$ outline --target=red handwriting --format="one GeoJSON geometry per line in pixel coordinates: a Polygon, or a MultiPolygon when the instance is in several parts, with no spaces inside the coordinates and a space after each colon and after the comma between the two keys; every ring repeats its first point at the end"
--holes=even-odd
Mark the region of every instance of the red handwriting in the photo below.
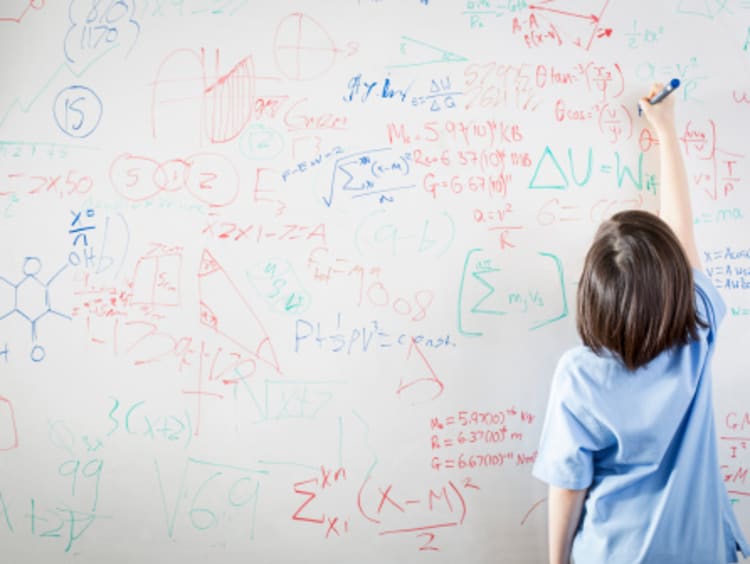
{"type": "Polygon", "coordinates": [[[252,307],[219,263],[208,250],[204,249],[198,274],[199,299],[200,303],[200,322],[251,354],[254,358],[267,364],[279,372],[280,365],[272,342],[260,319],[256,314],[252,307]],[[230,323],[239,316],[245,320],[240,324],[230,323]],[[243,327],[242,334],[235,334],[236,327],[243,327]]]}
{"type": "Polygon", "coordinates": [[[402,377],[395,393],[400,397],[406,397],[408,392],[410,397],[417,393],[415,389],[418,386],[423,389],[426,385],[431,393],[426,394],[422,397],[418,395],[412,400],[414,403],[434,400],[441,396],[445,388],[444,384],[427,358],[418,345],[417,341],[412,336],[406,357],[406,366],[402,367],[403,372],[408,373],[407,377],[402,377]]]}
{"type": "Polygon", "coordinates": [[[560,46],[563,44],[563,39],[554,24],[544,22],[544,27],[540,24],[536,16],[532,13],[525,21],[520,18],[514,18],[512,24],[512,34],[522,38],[526,47],[531,48],[538,47],[542,45],[549,44],[560,46]]]}
{"type": "Polygon", "coordinates": [[[0,451],[8,451],[17,448],[19,445],[18,433],[13,406],[8,398],[0,396],[0,451]]]}
{"type": "Polygon", "coordinates": [[[382,536],[412,534],[417,540],[426,537],[427,541],[422,541],[419,551],[428,550],[433,551],[441,549],[433,543],[441,529],[458,527],[464,524],[468,511],[468,506],[464,491],[480,489],[468,477],[461,488],[450,480],[434,488],[427,488],[426,492],[410,495],[405,493],[397,484],[391,483],[376,484],[372,477],[367,477],[360,488],[357,497],[357,504],[360,514],[368,521],[382,527],[378,534],[382,536]]]}
{"type": "Polygon", "coordinates": [[[315,241],[319,243],[327,244],[326,237],[326,224],[309,225],[287,224],[272,226],[261,224],[239,224],[233,221],[229,221],[218,218],[209,218],[201,234],[214,239],[229,241],[254,240],[257,244],[266,241],[315,241]]]}
{"type": "Polygon", "coordinates": [[[198,200],[213,207],[222,207],[230,205],[236,200],[239,190],[240,176],[233,163],[226,157],[217,153],[197,153],[184,158],[177,158],[160,162],[149,157],[124,153],[117,156],[109,167],[109,178],[114,188],[123,197],[131,201],[140,201],[150,199],[163,192],[175,192],[185,189],[198,200]]]}
{"type": "Polygon", "coordinates": [[[439,176],[431,172],[424,175],[422,185],[423,190],[431,195],[433,199],[448,195],[475,194],[482,194],[490,198],[498,197],[503,198],[507,197],[512,176],[511,174],[500,173],[492,175],[451,175],[439,176]]]}
{"type": "Polygon", "coordinates": [[[308,130],[346,130],[348,127],[348,118],[345,116],[340,116],[325,112],[323,113],[312,113],[309,111],[305,112],[304,109],[308,100],[307,98],[301,98],[293,103],[284,115],[284,123],[289,131],[308,130]]]}
{"type": "Polygon", "coordinates": [[[491,224],[495,223],[503,225],[508,215],[513,213],[513,205],[511,202],[507,202],[502,208],[492,209],[474,209],[473,214],[473,219],[476,223],[483,224],[491,224]]]}
{"type": "Polygon", "coordinates": [[[492,62],[483,64],[469,64],[464,71],[464,89],[466,102],[465,109],[483,108],[512,107],[519,110],[533,112],[543,103],[532,78],[533,66],[529,64],[512,65],[498,62],[492,62]]]}
{"type": "Polygon", "coordinates": [[[289,99],[289,95],[257,95],[255,101],[255,111],[254,115],[256,120],[259,121],[266,119],[273,120],[278,116],[281,109],[289,99]]]}
{"type": "Polygon", "coordinates": [[[744,432],[747,429],[750,433],[750,413],[746,412],[743,413],[729,412],[725,418],[725,426],[732,431],[744,432]]]}
{"type": "Polygon", "coordinates": [[[750,497],[750,484],[748,484],[748,474],[750,470],[750,412],[739,412],[734,411],[726,413],[723,427],[727,430],[719,436],[724,462],[721,466],[724,480],[730,497],[738,496],[745,497],[750,497]]]}
{"type": "Polygon", "coordinates": [[[691,120],[686,123],[684,131],[680,138],[683,144],[686,156],[693,159],[697,166],[691,170],[695,184],[712,200],[716,201],[720,198],[725,198],[732,194],[742,179],[738,172],[738,164],[745,154],[735,153],[719,147],[717,127],[714,120],[710,119],[705,123],[696,123],[691,120]]]}
{"type": "Polygon", "coordinates": [[[514,464],[518,466],[532,464],[536,458],[536,451],[524,451],[520,449],[525,439],[524,431],[525,426],[533,424],[536,419],[536,414],[511,407],[506,409],[494,411],[462,410],[444,417],[433,417],[430,421],[430,428],[433,433],[430,438],[431,451],[436,452],[431,461],[431,467],[435,470],[459,470],[503,467],[507,464],[514,464]],[[483,451],[488,446],[506,443],[515,443],[519,448],[492,452],[483,451]],[[466,451],[473,448],[480,452],[466,451]]]}
{"type": "Polygon", "coordinates": [[[293,80],[308,80],[325,75],[335,64],[339,51],[336,47],[333,39],[326,29],[315,19],[303,13],[295,12],[285,17],[277,26],[274,41],[274,56],[277,68],[286,77],[293,80]]]}
{"type": "Polygon", "coordinates": [[[4,22],[11,23],[21,24],[24,19],[29,12],[30,9],[33,9],[37,11],[42,9],[45,5],[45,0],[27,0],[27,4],[20,14],[15,17],[12,16],[0,17],[0,22],[4,22]]]}
{"type": "Polygon", "coordinates": [[[505,167],[506,157],[505,151],[500,149],[464,150],[453,150],[445,149],[439,152],[433,152],[428,149],[415,148],[412,152],[412,157],[416,167],[431,168],[436,165],[447,166],[455,165],[457,166],[477,168],[483,173],[505,167]]]}
{"type": "Polygon", "coordinates": [[[346,468],[341,467],[335,470],[320,466],[320,476],[294,483],[294,493],[305,497],[291,518],[295,521],[316,524],[324,524],[325,531],[324,537],[329,539],[333,535],[339,537],[343,533],[349,533],[349,521],[339,516],[329,515],[322,511],[318,517],[318,509],[313,509],[317,505],[316,500],[323,491],[333,487],[337,484],[346,480],[347,476],[346,468]],[[307,507],[313,505],[312,509],[307,507]]]}
{"type": "Polygon", "coordinates": [[[536,4],[529,4],[528,8],[531,12],[528,19],[514,18],[512,26],[513,34],[522,37],[526,46],[532,48],[547,44],[558,46],[569,43],[585,50],[589,50],[595,40],[611,37],[613,29],[600,25],[608,5],[609,0],[598,3],[599,11],[589,9],[576,11],[567,5],[558,6],[553,0],[536,4]],[[539,23],[536,16],[544,22],[539,23]]]}
{"type": "Polygon", "coordinates": [[[627,209],[645,209],[645,200],[642,194],[638,194],[636,198],[618,198],[614,199],[602,198],[595,201],[591,204],[583,205],[578,205],[568,202],[564,203],[558,198],[552,198],[546,201],[539,209],[537,216],[538,224],[546,226],[562,223],[588,221],[597,224],[619,211],[627,209]]]}
{"type": "Polygon", "coordinates": [[[572,121],[595,121],[601,133],[605,135],[608,141],[613,144],[618,142],[622,139],[630,139],[633,134],[633,114],[625,105],[596,104],[587,109],[576,108],[571,110],[561,98],[555,103],[555,118],[557,122],[572,121]]]}
{"type": "MultiPolygon", "coordinates": [[[[208,251],[204,251],[196,277],[198,290],[194,305],[199,314],[182,334],[176,335],[164,326],[173,315],[179,315],[184,308],[182,247],[156,243],[137,261],[132,278],[125,288],[95,287],[87,272],[83,278],[84,289],[76,293],[83,301],[73,309],[73,316],[84,316],[92,343],[111,345],[113,353],[126,355],[136,366],[165,362],[175,362],[179,371],[197,366],[197,386],[181,390],[183,394],[196,398],[195,435],[200,434],[204,401],[209,398],[223,400],[227,386],[240,386],[252,394],[246,383],[252,376],[263,371],[277,375],[281,373],[274,345],[254,309],[218,262],[208,251]],[[210,347],[203,338],[206,328],[221,341],[222,346],[210,347]]],[[[261,414],[263,418],[283,395],[291,397],[292,391],[278,389],[268,396],[268,402],[261,414]]]]}
{"type": "Polygon", "coordinates": [[[389,144],[393,145],[397,143],[408,145],[414,142],[439,143],[451,142],[457,145],[462,145],[467,147],[479,145],[492,148],[501,143],[513,144],[524,140],[524,135],[519,124],[508,123],[491,119],[483,121],[469,122],[449,120],[442,121],[432,120],[423,123],[421,127],[413,131],[407,131],[405,123],[387,123],[387,132],[389,144]]]}
{"type": "Polygon", "coordinates": [[[339,282],[355,292],[357,306],[369,305],[382,308],[389,308],[395,313],[406,317],[415,322],[423,321],[427,317],[428,311],[434,300],[434,292],[430,289],[425,288],[417,290],[410,296],[405,296],[393,293],[385,279],[381,278],[382,270],[380,266],[374,266],[363,265],[350,259],[331,255],[328,247],[322,246],[311,249],[307,261],[307,268],[312,274],[314,281],[328,285],[333,282],[339,282]],[[357,285],[352,289],[352,283],[357,285]]]}
{"type": "Polygon", "coordinates": [[[212,143],[225,143],[237,138],[251,119],[256,82],[253,59],[249,56],[238,61],[226,72],[221,71],[221,53],[219,49],[215,50],[213,60],[213,73],[209,69],[209,58],[205,50],[178,49],[169,53],[159,65],[152,86],[151,115],[151,128],[154,139],[161,137],[162,123],[171,125],[170,133],[177,137],[184,131],[188,137],[198,141],[207,140],[212,143]],[[166,115],[167,109],[172,109],[173,115],[166,115]]]}
{"type": "Polygon", "coordinates": [[[56,194],[61,198],[76,195],[84,195],[90,193],[94,186],[92,177],[71,169],[65,173],[48,175],[19,172],[7,173],[7,188],[0,192],[0,196],[15,194],[37,195],[44,194],[56,194]]]}

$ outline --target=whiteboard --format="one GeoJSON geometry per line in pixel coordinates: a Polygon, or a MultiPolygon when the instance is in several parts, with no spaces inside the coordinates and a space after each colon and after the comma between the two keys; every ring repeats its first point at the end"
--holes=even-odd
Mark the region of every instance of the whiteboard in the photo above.
{"type": "Polygon", "coordinates": [[[615,1],[351,0],[258,2],[251,0],[4,0],[0,9],[0,241],[0,553],[12,562],[456,562],[543,562],[546,554],[546,487],[531,477],[552,371],[560,354],[575,343],[575,288],[585,250],[598,223],[621,208],[655,209],[659,187],[658,146],[635,104],[652,82],[679,78],[677,124],[689,172],[698,240],[706,270],[729,305],[715,362],[715,392],[722,470],[740,522],[750,527],[748,360],[750,282],[747,135],[750,118],[750,3],[740,0],[615,1]]]}

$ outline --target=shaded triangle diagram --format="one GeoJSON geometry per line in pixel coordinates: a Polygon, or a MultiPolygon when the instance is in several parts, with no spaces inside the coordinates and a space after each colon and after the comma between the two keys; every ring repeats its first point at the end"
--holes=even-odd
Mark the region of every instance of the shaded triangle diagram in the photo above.
{"type": "Polygon", "coordinates": [[[200,322],[205,326],[247,352],[253,357],[272,367],[279,373],[281,372],[277,356],[269,335],[252,307],[212,254],[204,248],[197,275],[198,279],[200,322]]]}

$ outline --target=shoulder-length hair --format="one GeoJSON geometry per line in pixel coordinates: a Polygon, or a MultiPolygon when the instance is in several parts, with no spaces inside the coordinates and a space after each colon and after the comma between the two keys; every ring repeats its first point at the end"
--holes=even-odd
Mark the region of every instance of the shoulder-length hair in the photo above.
{"type": "Polygon", "coordinates": [[[663,351],[697,338],[698,327],[706,326],[698,317],[696,312],[692,271],[683,249],[670,227],[656,215],[645,211],[629,210],[616,214],[600,225],[586,257],[577,292],[577,330],[584,343],[599,355],[604,349],[615,353],[631,371],[646,364],[663,351]]]}

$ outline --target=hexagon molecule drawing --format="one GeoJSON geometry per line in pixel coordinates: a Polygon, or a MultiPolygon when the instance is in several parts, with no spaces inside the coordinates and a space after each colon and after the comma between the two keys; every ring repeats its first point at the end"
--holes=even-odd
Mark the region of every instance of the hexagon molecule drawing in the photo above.
{"type": "Polygon", "coordinates": [[[41,319],[49,315],[55,315],[71,321],[71,316],[55,309],[52,303],[50,288],[60,274],[68,268],[68,262],[50,277],[46,282],[39,278],[42,267],[42,261],[36,257],[25,257],[22,269],[22,277],[16,284],[0,275],[0,322],[16,314],[30,323],[32,345],[30,355],[31,361],[38,362],[44,360],[46,353],[44,347],[37,342],[37,325],[41,319]]]}

